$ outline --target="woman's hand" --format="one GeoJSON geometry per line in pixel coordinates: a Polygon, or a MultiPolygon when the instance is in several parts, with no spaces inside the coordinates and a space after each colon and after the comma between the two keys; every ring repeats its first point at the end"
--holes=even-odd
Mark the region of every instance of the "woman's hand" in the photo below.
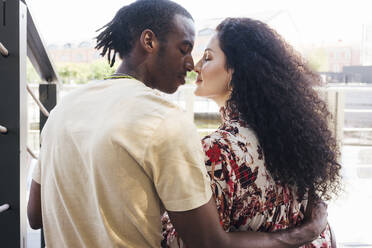
{"type": "Polygon", "coordinates": [[[309,231],[306,231],[310,234],[313,233],[313,238],[312,240],[317,238],[325,229],[327,225],[328,221],[327,219],[328,215],[327,210],[327,204],[323,201],[314,197],[315,196],[309,196],[309,200],[307,206],[305,214],[305,218],[304,227],[309,231]]]}

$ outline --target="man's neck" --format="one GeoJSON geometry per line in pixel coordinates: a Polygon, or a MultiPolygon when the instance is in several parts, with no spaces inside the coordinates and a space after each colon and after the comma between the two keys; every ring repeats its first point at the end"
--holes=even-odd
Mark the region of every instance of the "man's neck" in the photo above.
{"type": "Polygon", "coordinates": [[[151,88],[153,88],[153,87],[146,76],[146,70],[144,65],[142,64],[138,64],[134,65],[127,61],[128,62],[123,61],[120,65],[116,71],[116,74],[124,74],[132,77],[143,83],[147,86],[151,88]]]}
{"type": "Polygon", "coordinates": [[[140,81],[143,82],[144,77],[143,76],[143,72],[142,74],[139,70],[138,72],[138,68],[134,69],[129,63],[123,61],[118,68],[115,73],[118,74],[124,74],[132,77],[135,78],[140,81]]]}

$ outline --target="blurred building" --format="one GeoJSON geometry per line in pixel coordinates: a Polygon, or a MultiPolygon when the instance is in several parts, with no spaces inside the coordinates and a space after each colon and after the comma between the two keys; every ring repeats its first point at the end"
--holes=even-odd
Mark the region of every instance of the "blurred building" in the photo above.
{"type": "Polygon", "coordinates": [[[71,63],[89,63],[93,61],[98,60],[101,58],[98,51],[94,47],[95,43],[88,41],[84,41],[78,44],[68,43],[62,45],[52,44],[48,46],[48,50],[52,60],[56,62],[71,63]]]}
{"type": "Polygon", "coordinates": [[[362,64],[361,61],[361,53],[360,46],[358,45],[351,45],[343,44],[342,40],[337,43],[333,45],[327,46],[326,45],[325,49],[328,59],[328,72],[341,72],[343,71],[343,67],[348,66],[358,66],[362,64]]]}
{"type": "Polygon", "coordinates": [[[370,38],[363,38],[364,40],[361,45],[355,44],[343,44],[342,41],[338,41],[338,43],[331,45],[324,46],[323,49],[325,51],[327,64],[325,69],[320,73],[327,83],[349,83],[353,82],[364,83],[372,84],[372,31],[370,38]],[[365,41],[371,39],[370,44],[365,41]]]}
{"type": "MultiPolygon", "coordinates": [[[[259,20],[267,24],[277,32],[291,45],[298,51],[302,52],[303,48],[303,42],[299,31],[296,24],[288,11],[284,10],[278,11],[267,11],[256,13],[249,13],[245,16],[254,19],[259,20]]],[[[193,50],[193,56],[196,62],[203,56],[204,50],[207,45],[209,40],[213,35],[218,24],[222,22],[225,18],[213,18],[209,19],[206,19],[196,23],[198,32],[196,38],[195,42],[195,46],[193,50]]]]}

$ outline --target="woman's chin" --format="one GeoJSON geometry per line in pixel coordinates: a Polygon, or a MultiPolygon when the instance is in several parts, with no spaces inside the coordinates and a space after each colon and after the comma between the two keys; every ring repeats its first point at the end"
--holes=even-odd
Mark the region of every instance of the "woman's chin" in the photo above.
{"type": "Polygon", "coordinates": [[[209,97],[205,94],[204,94],[201,92],[197,90],[195,90],[194,93],[195,96],[200,97],[207,98],[209,97]]]}
{"type": "Polygon", "coordinates": [[[198,85],[194,92],[194,95],[200,97],[211,99],[212,99],[213,94],[210,93],[212,92],[208,92],[210,91],[198,85]]]}
{"type": "Polygon", "coordinates": [[[197,87],[194,92],[195,97],[196,96],[200,96],[201,98],[202,94],[201,96],[200,91],[198,87],[197,87]]]}

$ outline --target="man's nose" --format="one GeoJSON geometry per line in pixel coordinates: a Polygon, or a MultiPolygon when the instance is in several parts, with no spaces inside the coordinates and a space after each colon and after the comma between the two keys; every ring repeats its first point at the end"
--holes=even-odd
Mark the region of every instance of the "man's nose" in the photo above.
{"type": "Polygon", "coordinates": [[[188,71],[192,71],[194,68],[194,62],[192,57],[190,55],[190,59],[187,59],[185,63],[186,70],[188,71]]]}

